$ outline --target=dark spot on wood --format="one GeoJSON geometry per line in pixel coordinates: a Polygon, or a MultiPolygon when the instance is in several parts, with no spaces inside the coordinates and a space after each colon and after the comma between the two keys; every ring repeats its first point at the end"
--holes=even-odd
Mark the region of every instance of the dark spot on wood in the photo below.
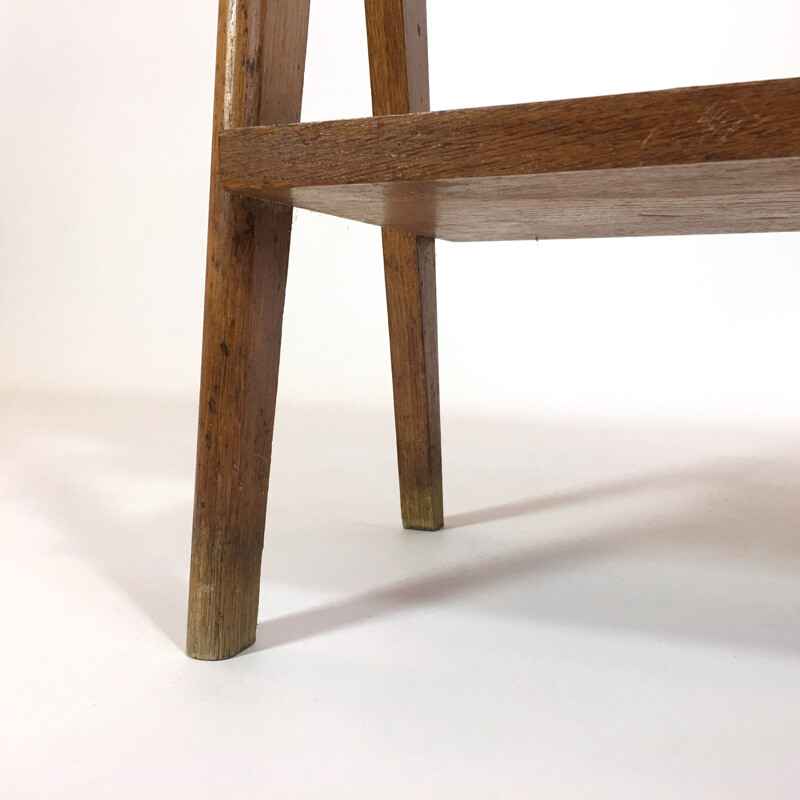
{"type": "Polygon", "coordinates": [[[227,345],[225,342],[221,342],[219,346],[222,352],[225,357],[228,357],[229,353],[229,350],[227,345]]]}
{"type": "Polygon", "coordinates": [[[421,36],[421,27],[419,23],[417,25],[417,31],[419,36],[421,36]]]}
{"type": "Polygon", "coordinates": [[[211,449],[212,445],[212,440],[210,434],[206,434],[205,437],[205,444],[207,449],[211,449]]]}
{"type": "Polygon", "coordinates": [[[215,398],[211,398],[208,402],[208,407],[211,412],[215,412],[217,406],[215,398]]]}
{"type": "Polygon", "coordinates": [[[253,227],[248,227],[238,231],[233,235],[232,240],[235,256],[238,260],[243,258],[252,242],[253,234],[253,227]]]}
{"type": "Polygon", "coordinates": [[[200,501],[199,504],[200,508],[205,509],[206,505],[207,504],[203,501],[200,501]]]}

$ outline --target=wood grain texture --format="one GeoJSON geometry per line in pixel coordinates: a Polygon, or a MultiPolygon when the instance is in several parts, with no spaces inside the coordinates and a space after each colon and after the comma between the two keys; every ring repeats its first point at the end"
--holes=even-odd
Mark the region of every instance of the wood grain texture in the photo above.
{"type": "MultiPolygon", "coordinates": [[[[435,245],[432,239],[384,226],[382,233],[392,371],[402,523],[406,529],[438,530],[443,524],[435,265],[435,245]]],[[[426,111],[430,108],[427,47],[426,0],[365,0],[373,111],[376,116],[426,111]]]]}
{"type": "Polygon", "coordinates": [[[373,111],[374,116],[391,115],[402,115],[430,110],[427,34],[426,0],[365,0],[369,61],[373,111]]]}
{"type": "Polygon", "coordinates": [[[796,158],[800,157],[800,78],[518,105],[229,131],[220,137],[222,181],[229,190],[430,236],[463,241],[509,239],[791,230],[798,229],[796,158]]]}
{"type": "Polygon", "coordinates": [[[402,521],[405,528],[421,530],[438,530],[443,524],[442,474],[438,366],[434,240],[384,227],[382,233],[392,369],[395,421],[402,521]]]}
{"type": "Polygon", "coordinates": [[[217,134],[228,127],[292,122],[299,120],[308,19],[308,0],[220,0],[219,9],[206,290],[187,642],[187,654],[199,659],[220,659],[232,656],[255,641],[260,576],[286,276],[291,226],[291,209],[252,201],[225,193],[218,180],[217,134]]]}
{"type": "Polygon", "coordinates": [[[800,158],[784,158],[691,165],[422,182],[311,187],[276,191],[277,198],[296,206],[451,241],[487,241],[785,231],[800,230],[800,158]]]}

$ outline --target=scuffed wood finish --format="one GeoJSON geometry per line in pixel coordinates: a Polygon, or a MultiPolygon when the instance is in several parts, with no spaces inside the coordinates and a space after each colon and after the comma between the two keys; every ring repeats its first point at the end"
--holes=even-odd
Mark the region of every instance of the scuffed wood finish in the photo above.
{"type": "MultiPolygon", "coordinates": [[[[434,240],[384,226],[382,233],[392,369],[402,521],[406,529],[439,530],[443,522],[434,240]]],[[[428,111],[430,106],[427,47],[427,25],[425,0],[365,0],[373,110],[375,116],[428,111]]]]}
{"type": "Polygon", "coordinates": [[[260,576],[285,287],[291,225],[291,208],[265,205],[226,193],[218,180],[217,134],[225,128],[295,122],[299,120],[308,19],[308,0],[220,0],[219,11],[206,289],[196,481],[187,641],[187,654],[200,659],[220,659],[232,656],[255,641],[260,576]]]}
{"type": "Polygon", "coordinates": [[[506,106],[227,131],[220,140],[222,182],[232,191],[439,238],[467,241],[509,239],[797,230],[800,217],[796,176],[800,154],[800,78],[506,106]]]}

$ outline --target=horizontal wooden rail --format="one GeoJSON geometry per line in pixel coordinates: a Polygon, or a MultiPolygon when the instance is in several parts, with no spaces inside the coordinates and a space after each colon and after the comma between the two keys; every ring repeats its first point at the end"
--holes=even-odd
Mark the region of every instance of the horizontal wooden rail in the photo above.
{"type": "Polygon", "coordinates": [[[229,130],[219,134],[220,180],[227,191],[440,238],[470,241],[478,240],[761,231],[800,229],[800,79],[778,80],[473,109],[229,130]]]}

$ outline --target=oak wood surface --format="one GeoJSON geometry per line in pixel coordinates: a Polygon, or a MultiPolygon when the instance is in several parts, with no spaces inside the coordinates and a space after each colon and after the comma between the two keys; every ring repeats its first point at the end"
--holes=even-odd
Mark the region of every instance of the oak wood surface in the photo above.
{"type": "Polygon", "coordinates": [[[430,111],[426,0],[365,0],[371,90],[374,116],[402,115],[430,111]]]}
{"type": "Polygon", "coordinates": [[[285,287],[292,214],[289,208],[259,203],[225,193],[218,179],[217,133],[229,127],[293,122],[299,119],[308,21],[308,0],[220,0],[219,9],[207,267],[196,479],[187,639],[187,654],[200,659],[218,659],[232,656],[255,641],[260,576],[285,287]]]}
{"type": "Polygon", "coordinates": [[[299,207],[452,241],[484,241],[786,231],[800,231],[800,157],[678,166],[423,182],[352,185],[276,190],[287,201],[299,207]]]}
{"type": "MultiPolygon", "coordinates": [[[[405,528],[435,530],[443,526],[435,262],[435,244],[432,238],[384,226],[382,233],[392,372],[402,522],[405,528]]],[[[426,0],[365,0],[373,112],[376,116],[428,111],[430,104],[429,95],[426,0]]]]}
{"type": "Polygon", "coordinates": [[[797,159],[800,155],[800,79],[779,80],[496,107],[227,131],[220,138],[222,184],[232,191],[429,236],[465,241],[506,239],[798,230],[797,159]]]}

